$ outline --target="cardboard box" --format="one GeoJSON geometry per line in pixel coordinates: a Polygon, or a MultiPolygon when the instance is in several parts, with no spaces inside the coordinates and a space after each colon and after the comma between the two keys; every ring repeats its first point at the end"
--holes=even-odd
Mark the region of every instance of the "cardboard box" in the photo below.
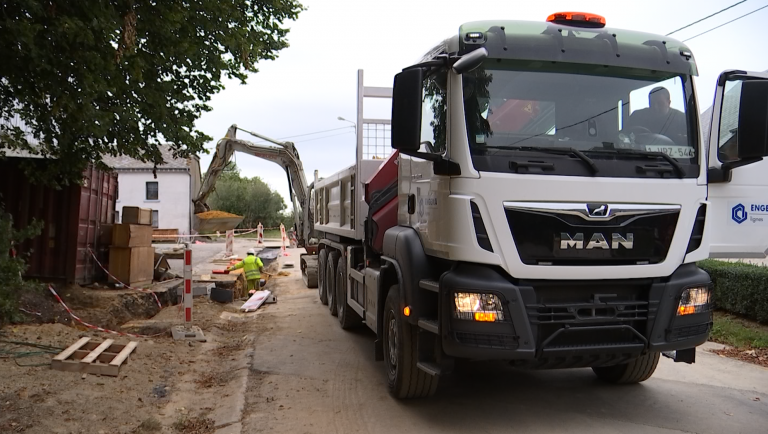
{"type": "Polygon", "coordinates": [[[153,236],[152,238],[153,231],[151,226],[131,224],[114,224],[112,230],[112,240],[111,245],[115,247],[151,247],[153,236]]]}
{"type": "Polygon", "coordinates": [[[121,223],[126,224],[149,225],[151,226],[152,222],[152,209],[145,208],[124,206],[122,209],[122,216],[121,223]]]}
{"type": "MultiPolygon", "coordinates": [[[[132,287],[138,287],[151,284],[153,280],[154,268],[154,247],[115,247],[110,247],[109,266],[110,273],[121,282],[132,287]]],[[[110,282],[115,282],[114,278],[110,277],[110,282]]]]}

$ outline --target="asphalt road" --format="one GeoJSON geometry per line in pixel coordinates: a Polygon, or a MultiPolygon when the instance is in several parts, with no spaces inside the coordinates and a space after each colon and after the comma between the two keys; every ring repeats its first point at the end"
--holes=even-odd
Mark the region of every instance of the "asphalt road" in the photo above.
{"type": "Polygon", "coordinates": [[[423,400],[397,401],[388,395],[383,363],[373,360],[373,334],[365,328],[351,332],[341,330],[337,321],[318,300],[317,291],[304,288],[296,269],[291,276],[275,280],[271,287],[279,302],[259,310],[258,337],[252,352],[242,432],[341,433],[502,433],[515,432],[538,433],[658,433],[681,432],[708,433],[768,433],[768,370],[699,350],[696,365],[678,364],[663,357],[653,378],[639,385],[613,386],[597,381],[590,369],[547,371],[521,371],[496,362],[481,364],[469,373],[442,379],[435,398],[423,400]]]}

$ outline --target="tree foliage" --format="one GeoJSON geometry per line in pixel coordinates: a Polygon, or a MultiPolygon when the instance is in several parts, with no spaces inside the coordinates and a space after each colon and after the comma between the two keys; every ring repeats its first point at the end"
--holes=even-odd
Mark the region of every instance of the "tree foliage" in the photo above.
{"type": "Polygon", "coordinates": [[[100,165],[102,155],[124,155],[162,165],[163,159],[156,145],[169,142],[177,156],[185,157],[191,153],[204,152],[203,144],[212,139],[194,128],[194,123],[209,106],[210,97],[222,89],[222,75],[245,82],[248,72],[259,72],[255,65],[261,60],[275,60],[279,51],[287,47],[285,20],[295,20],[304,8],[297,0],[189,0],[184,2],[135,0],[89,0],[67,1],[11,0],[0,3],[0,139],[0,157],[5,149],[23,149],[59,160],[46,175],[51,178],[78,179],[89,161],[100,165]]]}
{"type": "Polygon", "coordinates": [[[284,213],[287,207],[283,198],[280,194],[273,190],[263,181],[258,177],[249,178],[240,176],[238,167],[231,161],[225,168],[216,183],[215,190],[208,199],[208,203],[211,209],[218,210],[240,215],[245,217],[240,227],[254,228],[261,222],[265,227],[276,227],[287,219],[284,213]]]}

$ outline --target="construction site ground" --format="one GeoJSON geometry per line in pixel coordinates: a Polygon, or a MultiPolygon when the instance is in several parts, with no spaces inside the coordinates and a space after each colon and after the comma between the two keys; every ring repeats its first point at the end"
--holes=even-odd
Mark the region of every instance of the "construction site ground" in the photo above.
{"type": "MultiPolygon", "coordinates": [[[[708,343],[699,349],[694,366],[662,358],[654,377],[638,385],[613,387],[597,381],[590,369],[531,371],[513,369],[502,363],[478,363],[442,379],[435,398],[399,402],[387,393],[383,362],[374,361],[374,334],[365,328],[345,332],[317,297],[317,290],[304,288],[299,269],[299,249],[292,249],[273,263],[267,288],[277,296],[277,303],[262,305],[255,313],[239,313],[240,302],[222,304],[196,297],[193,322],[203,330],[208,342],[173,341],[168,335],[151,338],[122,337],[76,328],[64,323],[7,327],[0,338],[66,347],[86,335],[98,340],[112,338],[121,344],[133,339],[140,343],[117,377],[103,377],[51,370],[49,366],[18,366],[50,361],[50,355],[0,360],[0,432],[36,433],[258,433],[435,433],[472,432],[581,433],[764,432],[768,422],[768,368],[713,354],[720,346],[708,343]],[[287,261],[293,262],[293,268],[283,268],[287,261]]],[[[192,245],[194,258],[208,257],[194,266],[197,275],[222,267],[211,261],[221,256],[223,244],[192,245]]],[[[159,330],[181,321],[179,306],[168,306],[148,321],[132,321],[141,330],[159,330]]],[[[234,252],[241,255],[256,242],[237,238],[234,252]]]]}

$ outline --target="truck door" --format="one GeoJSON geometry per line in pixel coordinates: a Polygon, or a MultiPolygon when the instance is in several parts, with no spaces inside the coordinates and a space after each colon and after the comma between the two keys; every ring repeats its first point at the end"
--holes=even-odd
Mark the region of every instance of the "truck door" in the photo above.
{"type": "Polygon", "coordinates": [[[712,120],[709,135],[708,196],[711,206],[706,215],[710,244],[710,258],[765,258],[768,254],[768,159],[764,159],[768,154],[768,75],[764,72],[726,71],[719,76],[712,113],[712,120]]]}

